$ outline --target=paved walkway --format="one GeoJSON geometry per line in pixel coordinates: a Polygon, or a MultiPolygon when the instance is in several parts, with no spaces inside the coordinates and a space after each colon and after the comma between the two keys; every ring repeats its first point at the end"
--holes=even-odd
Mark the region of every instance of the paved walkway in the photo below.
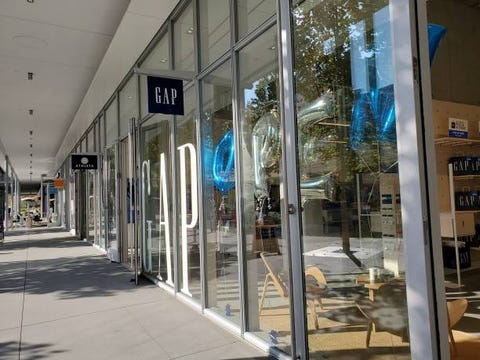
{"type": "Polygon", "coordinates": [[[213,323],[208,319],[151,283],[144,281],[137,287],[131,282],[132,274],[119,264],[111,263],[88,243],[76,240],[60,229],[46,228],[12,231],[0,247],[0,359],[179,359],[191,360],[234,359],[266,359],[265,354],[213,323]]]}

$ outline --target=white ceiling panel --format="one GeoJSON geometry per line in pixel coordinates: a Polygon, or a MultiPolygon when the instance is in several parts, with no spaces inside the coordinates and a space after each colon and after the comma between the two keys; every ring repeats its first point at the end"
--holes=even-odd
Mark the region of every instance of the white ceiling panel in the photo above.
{"type": "Polygon", "coordinates": [[[129,0],[34,0],[32,4],[25,0],[0,0],[0,140],[21,181],[30,181],[30,160],[32,159],[32,180],[39,181],[42,173],[52,173],[56,154],[63,141],[72,121],[109,46],[120,22],[130,2],[129,0]],[[33,80],[27,80],[27,72],[33,72],[33,80]],[[33,114],[29,115],[29,109],[33,109],[33,114]]]}

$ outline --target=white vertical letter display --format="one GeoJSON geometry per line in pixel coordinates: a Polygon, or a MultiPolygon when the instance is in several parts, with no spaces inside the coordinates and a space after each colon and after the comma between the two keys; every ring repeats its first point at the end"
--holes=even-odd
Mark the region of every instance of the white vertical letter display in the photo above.
{"type": "Polygon", "coordinates": [[[194,145],[190,143],[188,143],[178,147],[180,164],[180,196],[181,218],[181,238],[182,260],[182,270],[183,282],[181,291],[187,295],[191,296],[189,289],[188,262],[188,257],[187,230],[196,228],[198,218],[198,203],[197,184],[196,153],[194,145]],[[187,188],[186,149],[188,149],[190,157],[190,184],[191,206],[191,217],[189,223],[187,219],[187,188]]]}
{"type": "MultiPolygon", "coordinates": [[[[167,272],[167,278],[166,283],[173,286],[173,282],[171,260],[170,226],[169,215],[169,208],[167,186],[167,173],[166,168],[165,153],[160,153],[160,194],[159,198],[160,203],[159,210],[159,221],[160,229],[164,226],[165,241],[165,245],[167,272]],[[163,211],[163,220],[162,222],[162,209],[163,211]]],[[[160,280],[161,250],[161,241],[159,241],[159,274],[160,280]]]]}

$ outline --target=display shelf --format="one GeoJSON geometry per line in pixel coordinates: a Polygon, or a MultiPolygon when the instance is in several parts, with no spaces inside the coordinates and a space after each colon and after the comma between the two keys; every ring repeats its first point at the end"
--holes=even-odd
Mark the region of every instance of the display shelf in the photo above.
{"type": "Polygon", "coordinates": [[[480,140],[475,139],[471,139],[447,137],[439,137],[434,140],[434,141],[436,145],[445,146],[468,146],[466,145],[475,146],[480,146],[480,140]]]}
{"type": "Polygon", "coordinates": [[[453,175],[453,178],[456,180],[480,180],[480,175],[453,175]]]}
{"type": "Polygon", "coordinates": [[[467,213],[480,213],[480,210],[455,210],[456,213],[466,214],[467,213]]]}

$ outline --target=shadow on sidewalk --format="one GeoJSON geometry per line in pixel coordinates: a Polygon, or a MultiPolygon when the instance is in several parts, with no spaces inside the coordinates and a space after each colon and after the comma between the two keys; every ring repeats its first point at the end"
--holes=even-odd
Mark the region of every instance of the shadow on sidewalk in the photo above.
{"type": "Polygon", "coordinates": [[[119,263],[111,263],[104,255],[96,254],[92,249],[92,254],[86,254],[84,250],[78,255],[78,250],[84,247],[92,248],[90,243],[78,240],[72,237],[58,237],[60,238],[7,240],[0,248],[0,294],[24,292],[28,294],[41,294],[56,293],[60,299],[71,299],[83,297],[95,297],[114,296],[119,291],[132,291],[136,288],[149,286],[156,287],[152,282],[142,282],[138,287],[131,281],[133,273],[119,263]],[[37,252],[45,249],[40,258],[27,261],[22,257],[11,260],[11,256],[17,250],[28,248],[35,248],[37,252]],[[67,249],[71,247],[71,252],[63,250],[60,257],[48,249],[67,249]]]}
{"type": "Polygon", "coordinates": [[[19,349],[19,343],[14,341],[8,341],[6,342],[0,342],[0,358],[5,359],[13,359],[19,358],[19,351],[21,352],[22,358],[29,359],[48,359],[53,355],[65,353],[65,350],[53,350],[53,344],[36,344],[22,343],[21,349],[19,349]]]}

